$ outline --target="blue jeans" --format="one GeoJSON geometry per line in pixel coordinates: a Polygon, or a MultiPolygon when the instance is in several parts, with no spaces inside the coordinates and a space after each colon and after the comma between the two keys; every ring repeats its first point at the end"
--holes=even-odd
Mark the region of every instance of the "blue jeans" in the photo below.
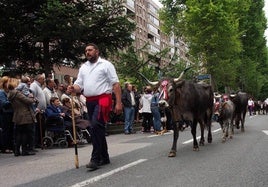
{"type": "Polygon", "coordinates": [[[132,131],[134,118],[135,114],[135,108],[133,107],[124,107],[124,111],[125,123],[124,129],[125,133],[130,133],[132,131]]]}
{"type": "Polygon", "coordinates": [[[153,116],[153,120],[154,130],[156,131],[160,131],[161,129],[161,118],[159,110],[160,109],[156,106],[157,107],[151,107],[151,111],[153,116]]]}

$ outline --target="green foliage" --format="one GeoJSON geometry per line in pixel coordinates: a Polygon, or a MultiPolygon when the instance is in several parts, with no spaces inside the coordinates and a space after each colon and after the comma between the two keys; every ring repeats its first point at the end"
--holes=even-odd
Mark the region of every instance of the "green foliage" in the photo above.
{"type": "Polygon", "coordinates": [[[143,74],[147,77],[152,80],[157,80],[157,72],[156,72],[154,67],[150,65],[149,64],[149,63],[154,62],[157,57],[158,54],[152,55],[150,55],[147,51],[147,44],[140,49],[136,49],[132,46],[128,47],[127,49],[118,53],[118,59],[114,61],[116,61],[115,66],[119,75],[120,80],[122,83],[126,82],[130,82],[136,85],[140,90],[144,84],[143,80],[138,73],[142,73],[143,74]]]}
{"type": "MultiPolygon", "coordinates": [[[[247,13],[245,13],[241,22],[241,30],[245,30],[243,37],[242,36],[243,52],[241,57],[244,64],[245,69],[251,70],[246,74],[245,81],[245,91],[249,92],[257,98],[261,95],[263,95],[262,91],[262,87],[265,87],[265,80],[267,80],[268,63],[267,60],[267,50],[266,41],[264,37],[264,32],[266,28],[266,20],[262,9],[264,5],[263,1],[253,2],[251,5],[247,13]]],[[[244,77],[244,73],[238,74],[242,77],[244,77]]]]}
{"type": "MultiPolygon", "coordinates": [[[[179,38],[183,39],[187,44],[189,48],[189,54],[196,63],[193,67],[199,67],[203,70],[212,75],[215,85],[215,89],[222,92],[229,90],[242,90],[251,93],[256,97],[265,89],[264,80],[267,80],[267,51],[266,42],[264,36],[264,31],[266,28],[266,20],[262,9],[264,5],[263,0],[258,2],[250,0],[212,0],[205,0],[201,1],[191,0],[183,1],[161,0],[164,6],[160,12],[160,19],[164,22],[162,30],[169,34],[173,33],[179,38]]],[[[200,71],[195,70],[195,73],[200,71]]]]}

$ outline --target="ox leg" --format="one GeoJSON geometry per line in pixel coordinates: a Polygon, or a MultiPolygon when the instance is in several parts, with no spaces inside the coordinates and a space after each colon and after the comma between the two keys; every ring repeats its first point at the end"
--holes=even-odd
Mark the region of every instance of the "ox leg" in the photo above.
{"type": "Polygon", "coordinates": [[[207,123],[207,127],[206,125],[208,132],[208,138],[207,139],[208,143],[212,143],[212,139],[211,126],[211,119],[209,118],[207,123]]]}
{"type": "Polygon", "coordinates": [[[177,123],[175,122],[173,125],[173,129],[174,131],[173,136],[173,140],[172,147],[168,156],[169,157],[174,157],[176,156],[177,142],[179,135],[177,123]]]}
{"type": "Polygon", "coordinates": [[[227,124],[226,122],[223,122],[222,130],[223,130],[222,142],[223,144],[226,140],[227,134],[228,133],[226,128],[227,124]]]}
{"type": "Polygon", "coordinates": [[[239,124],[241,120],[242,122],[241,115],[237,114],[236,114],[235,119],[235,124],[237,129],[241,128],[240,127],[239,124]]]}
{"type": "Polygon", "coordinates": [[[199,151],[199,148],[198,143],[196,138],[196,134],[197,122],[198,121],[194,120],[192,126],[191,127],[191,131],[193,138],[193,150],[195,151],[199,151]]]}
{"type": "Polygon", "coordinates": [[[232,139],[233,138],[234,130],[233,124],[230,122],[230,139],[232,139]]]}
{"type": "Polygon", "coordinates": [[[228,138],[229,134],[229,122],[227,120],[225,123],[225,137],[228,138]]]}
{"type": "Polygon", "coordinates": [[[242,132],[246,131],[244,129],[244,125],[246,112],[244,112],[241,117],[241,132],[242,132]]]}
{"type": "Polygon", "coordinates": [[[201,137],[199,143],[200,146],[204,146],[204,141],[205,143],[204,136],[204,123],[201,121],[199,121],[201,132],[201,137]]]}

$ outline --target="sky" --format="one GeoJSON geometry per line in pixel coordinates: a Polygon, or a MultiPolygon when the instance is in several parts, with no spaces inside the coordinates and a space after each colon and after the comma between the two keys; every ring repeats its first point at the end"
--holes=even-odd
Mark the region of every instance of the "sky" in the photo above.
{"type": "MultiPolygon", "coordinates": [[[[265,3],[264,10],[267,20],[268,20],[268,0],[264,0],[265,3]]],[[[267,47],[268,45],[268,40],[267,42],[268,38],[268,30],[267,28],[265,32],[266,42],[267,47]]],[[[267,26],[267,23],[266,24],[267,26]]]]}
{"type": "MultiPolygon", "coordinates": [[[[264,7],[264,11],[267,19],[268,21],[268,0],[264,0],[265,6],[264,7]]],[[[268,47],[268,29],[266,29],[265,34],[264,34],[266,38],[267,44],[268,47]]],[[[153,0],[155,3],[161,7],[162,6],[160,2],[158,1],[160,0],[153,0]]]]}
{"type": "MultiPolygon", "coordinates": [[[[158,1],[160,0],[153,0],[153,2],[154,2],[161,7],[163,5],[158,1]]],[[[266,1],[267,0],[265,0],[265,1],[266,1]]]]}

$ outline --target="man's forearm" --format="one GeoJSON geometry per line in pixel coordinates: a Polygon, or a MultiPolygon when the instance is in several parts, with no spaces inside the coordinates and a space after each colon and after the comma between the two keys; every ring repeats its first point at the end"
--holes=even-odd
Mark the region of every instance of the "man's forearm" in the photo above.
{"type": "Polygon", "coordinates": [[[116,103],[120,103],[121,105],[121,88],[119,83],[115,83],[113,86],[113,90],[116,98],[116,103]]]}

